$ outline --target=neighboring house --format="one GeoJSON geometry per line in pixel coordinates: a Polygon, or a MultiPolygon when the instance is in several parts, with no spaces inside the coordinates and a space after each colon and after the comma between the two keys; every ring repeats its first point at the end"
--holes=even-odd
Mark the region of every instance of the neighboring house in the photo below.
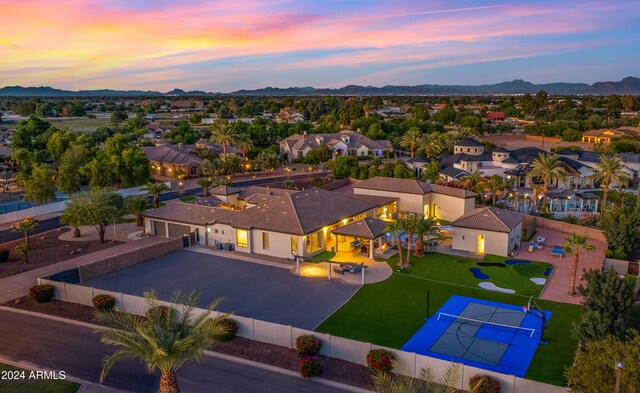
{"type": "Polygon", "coordinates": [[[161,138],[167,132],[173,131],[176,127],[172,124],[164,124],[155,122],[151,122],[146,125],[147,134],[146,132],[142,137],[149,138],[161,138]]]}
{"type": "Polygon", "coordinates": [[[500,123],[504,121],[505,120],[505,116],[504,112],[488,111],[486,115],[485,121],[492,123],[500,123]]]}
{"type": "Polygon", "coordinates": [[[421,214],[427,217],[440,218],[451,221],[472,210],[475,206],[475,198],[477,194],[466,190],[428,183],[412,179],[401,179],[381,177],[376,177],[353,184],[353,188],[355,197],[366,195],[379,197],[383,196],[397,198],[397,213],[421,214]]]}
{"type": "Polygon", "coordinates": [[[303,114],[289,107],[285,107],[280,110],[275,116],[276,121],[280,123],[292,123],[303,122],[305,119],[303,114]]]}
{"type": "Polygon", "coordinates": [[[182,174],[188,177],[200,177],[202,174],[202,160],[195,153],[194,145],[184,145],[180,144],[176,145],[167,144],[153,147],[140,147],[140,149],[147,157],[150,161],[152,172],[155,175],[170,177],[178,177],[182,174]]]}
{"type": "Polygon", "coordinates": [[[513,250],[519,247],[521,238],[523,215],[513,212],[493,207],[483,207],[471,211],[452,222],[452,249],[475,253],[481,255],[490,254],[509,257],[513,250]]]}
{"type": "MultiPolygon", "coordinates": [[[[555,153],[565,162],[572,163],[572,167],[576,168],[575,162],[579,163],[581,176],[578,178],[568,178],[563,188],[569,188],[573,189],[598,186],[589,178],[594,173],[594,169],[600,161],[600,153],[579,150],[567,149],[561,149],[555,153]]],[[[623,169],[629,179],[632,180],[640,167],[638,163],[638,154],[624,154],[619,156],[622,159],[623,169]]],[[[620,183],[613,181],[611,187],[627,187],[628,183],[620,183]]]]}
{"type": "Polygon", "coordinates": [[[307,134],[295,134],[280,141],[280,150],[282,154],[286,154],[289,162],[302,159],[309,151],[325,146],[331,149],[333,155],[327,159],[345,155],[360,156],[366,156],[370,154],[381,156],[390,154],[393,148],[390,142],[385,140],[372,140],[358,132],[350,130],[344,130],[337,133],[307,134]]]}
{"type": "Polygon", "coordinates": [[[619,138],[630,133],[640,133],[640,127],[620,127],[616,129],[605,129],[591,130],[584,133],[581,140],[585,143],[598,144],[610,144],[613,139],[619,138]]]}
{"type": "Polygon", "coordinates": [[[413,170],[415,177],[420,178],[422,174],[430,160],[426,158],[418,156],[413,157],[408,159],[405,163],[409,169],[413,170]]]}
{"type": "MultiPolygon", "coordinates": [[[[214,157],[224,157],[224,147],[220,144],[214,143],[206,139],[199,139],[195,144],[195,148],[206,150],[214,157]]],[[[227,145],[226,150],[226,155],[241,155],[242,151],[236,148],[231,145],[227,145]]]]}

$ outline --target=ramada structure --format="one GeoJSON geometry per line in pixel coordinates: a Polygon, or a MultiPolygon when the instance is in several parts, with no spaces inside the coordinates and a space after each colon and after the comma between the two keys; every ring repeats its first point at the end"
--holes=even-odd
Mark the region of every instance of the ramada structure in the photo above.
{"type": "MultiPolygon", "coordinates": [[[[228,186],[215,187],[212,191],[213,199],[219,198],[220,204],[208,202],[204,204],[178,202],[164,206],[146,213],[145,219],[146,233],[171,237],[189,236],[192,241],[207,247],[231,249],[250,254],[259,254],[279,258],[308,258],[327,250],[364,252],[371,257],[388,249],[386,228],[387,222],[408,215],[419,215],[452,221],[474,212],[476,194],[465,190],[432,184],[416,180],[376,177],[353,184],[349,193],[313,188],[301,191],[279,190],[255,186],[242,189],[228,186]]],[[[494,252],[505,256],[512,247],[518,227],[513,225],[506,240],[499,236],[494,238],[506,244],[494,252]]],[[[484,237],[490,241],[495,237],[488,232],[484,237]]],[[[487,246],[487,252],[495,251],[487,246]]]]}

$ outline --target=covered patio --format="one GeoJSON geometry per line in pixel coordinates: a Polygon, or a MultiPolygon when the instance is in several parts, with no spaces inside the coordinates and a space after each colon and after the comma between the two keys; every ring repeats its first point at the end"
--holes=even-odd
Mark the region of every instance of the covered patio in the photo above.
{"type": "Polygon", "coordinates": [[[336,228],[331,231],[331,238],[328,243],[328,246],[332,247],[334,252],[356,252],[367,253],[369,258],[373,259],[375,255],[384,255],[385,251],[390,251],[389,245],[384,241],[386,238],[386,228],[389,222],[374,218],[364,218],[352,222],[343,226],[336,228]]]}
{"type": "Polygon", "coordinates": [[[572,190],[554,190],[548,192],[548,205],[550,212],[567,213],[598,213],[598,208],[599,199],[596,194],[589,192],[580,192],[572,190]]]}

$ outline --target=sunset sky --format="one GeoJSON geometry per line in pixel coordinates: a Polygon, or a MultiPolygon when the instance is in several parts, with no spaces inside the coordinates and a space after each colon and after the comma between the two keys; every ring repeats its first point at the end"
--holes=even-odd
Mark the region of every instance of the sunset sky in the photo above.
{"type": "Polygon", "coordinates": [[[537,83],[562,81],[590,83],[640,75],[640,10],[636,1],[340,1],[237,0],[233,1],[103,0],[0,0],[0,85],[49,86],[66,89],[137,89],[166,91],[176,88],[224,92],[245,88],[302,86],[337,87],[352,84],[382,86],[388,84],[482,84],[522,78],[537,83]]]}

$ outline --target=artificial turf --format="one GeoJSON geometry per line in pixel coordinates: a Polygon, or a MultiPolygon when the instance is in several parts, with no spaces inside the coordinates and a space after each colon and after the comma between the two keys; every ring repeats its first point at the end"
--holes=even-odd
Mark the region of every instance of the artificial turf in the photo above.
{"type": "MultiPolygon", "coordinates": [[[[524,294],[506,294],[482,289],[476,286],[473,276],[469,271],[468,276],[455,273],[458,269],[451,265],[462,264],[457,257],[445,256],[441,254],[429,254],[421,258],[412,257],[413,266],[405,272],[396,272],[388,279],[378,283],[365,285],[345,304],[316,329],[317,331],[399,349],[424,323],[427,312],[427,291],[430,296],[430,314],[432,315],[453,295],[457,295],[517,305],[525,305],[530,297],[524,294]],[[431,267],[425,266],[432,263],[437,266],[431,267]]],[[[567,383],[563,374],[564,368],[572,363],[577,344],[572,335],[572,323],[578,320],[582,312],[582,306],[540,300],[536,300],[541,308],[552,311],[553,315],[548,326],[546,337],[547,344],[539,346],[525,378],[562,386],[567,383]]],[[[397,269],[394,262],[397,258],[389,261],[391,266],[397,269]]]]}

